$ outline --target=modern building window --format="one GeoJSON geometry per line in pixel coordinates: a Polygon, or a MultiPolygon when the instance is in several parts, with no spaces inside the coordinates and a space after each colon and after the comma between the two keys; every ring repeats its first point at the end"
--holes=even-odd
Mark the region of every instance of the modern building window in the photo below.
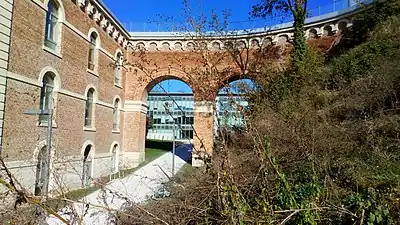
{"type": "Polygon", "coordinates": [[[92,160],[90,156],[90,153],[92,149],[92,145],[87,145],[84,152],[83,166],[82,185],[84,187],[90,185],[90,182],[92,174],[92,160]]]}
{"type": "Polygon", "coordinates": [[[123,57],[122,53],[118,52],[116,57],[115,74],[115,78],[114,83],[118,85],[121,85],[121,72],[123,64],[123,57]]]}
{"type": "MultiPolygon", "coordinates": [[[[54,81],[55,75],[51,72],[47,72],[43,77],[42,81],[42,85],[40,99],[40,109],[45,110],[53,109],[54,108],[53,101],[53,97],[54,81]]],[[[47,123],[48,121],[48,115],[40,115],[39,117],[39,121],[42,125],[42,123],[47,123]]]]}
{"type": "Polygon", "coordinates": [[[113,131],[119,131],[119,113],[120,109],[119,108],[120,101],[117,97],[114,102],[113,113],[113,131]]]}
{"type": "Polygon", "coordinates": [[[94,111],[94,106],[93,108],[94,100],[94,96],[95,90],[92,88],[90,88],[87,93],[86,98],[85,113],[85,117],[84,126],[87,128],[93,127],[93,121],[94,115],[93,117],[94,111]]]}
{"type": "Polygon", "coordinates": [[[45,39],[45,46],[51,49],[56,50],[57,50],[58,42],[58,38],[60,26],[59,23],[59,8],[57,4],[54,0],[49,0],[48,3],[48,9],[46,17],[45,39]]]}
{"type": "Polygon", "coordinates": [[[37,160],[38,160],[37,164],[36,173],[35,193],[36,196],[38,196],[42,195],[44,187],[46,176],[46,168],[47,170],[46,163],[46,153],[47,147],[45,146],[40,149],[37,160]]]}
{"type": "Polygon", "coordinates": [[[92,32],[90,35],[90,41],[89,52],[88,65],[88,69],[94,71],[95,71],[96,67],[97,48],[98,36],[96,32],[92,32]]]}

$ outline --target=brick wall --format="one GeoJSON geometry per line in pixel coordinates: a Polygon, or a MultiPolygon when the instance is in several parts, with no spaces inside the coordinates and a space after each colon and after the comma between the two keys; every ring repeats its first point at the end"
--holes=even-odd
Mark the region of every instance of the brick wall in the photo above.
{"type": "MultiPolygon", "coordinates": [[[[41,81],[39,76],[45,68],[50,68],[57,72],[61,84],[54,97],[55,110],[54,114],[53,145],[54,156],[53,161],[55,170],[68,162],[56,163],[61,158],[76,157],[70,161],[71,167],[67,170],[78,171],[75,175],[62,175],[67,184],[70,179],[74,180],[81,175],[84,144],[88,140],[94,143],[94,156],[93,177],[106,176],[110,172],[111,164],[111,149],[113,143],[119,143],[121,155],[123,140],[122,128],[124,113],[120,113],[121,132],[113,132],[113,108],[114,100],[117,96],[124,103],[124,92],[125,70],[122,70],[122,86],[114,85],[114,72],[115,57],[117,50],[125,51],[122,45],[113,38],[80,7],[70,0],[60,0],[65,13],[65,19],[61,26],[61,52],[51,52],[44,47],[45,33],[45,23],[47,8],[43,1],[35,0],[20,0],[14,2],[14,10],[12,28],[8,71],[0,70],[0,76],[7,77],[6,98],[8,102],[5,106],[4,123],[3,155],[6,159],[11,169],[22,179],[25,186],[32,189],[34,184],[38,145],[46,140],[47,127],[38,125],[38,116],[27,115],[23,113],[28,109],[38,109],[40,105],[40,99],[41,81]],[[95,130],[84,130],[84,117],[87,86],[93,86],[96,91],[97,100],[95,106],[95,130]],[[96,74],[87,71],[89,48],[89,30],[94,28],[99,32],[100,46],[97,51],[98,69],[96,74]]],[[[4,10],[3,5],[11,0],[0,0],[0,11],[4,10]]],[[[80,186],[80,182],[72,182],[68,187],[80,186]]],[[[4,59],[0,53],[0,61],[4,59]]],[[[0,23],[4,20],[0,17],[0,23]]],[[[0,33],[2,28],[0,24],[0,33]]]]}

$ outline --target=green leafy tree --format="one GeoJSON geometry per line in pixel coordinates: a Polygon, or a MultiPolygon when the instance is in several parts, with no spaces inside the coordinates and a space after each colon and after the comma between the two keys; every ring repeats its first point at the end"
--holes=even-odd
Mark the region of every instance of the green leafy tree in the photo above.
{"type": "Polygon", "coordinates": [[[268,16],[272,16],[278,13],[291,13],[293,17],[294,21],[294,38],[293,45],[294,43],[293,60],[293,64],[295,71],[301,66],[306,54],[306,43],[304,28],[305,21],[307,13],[307,6],[308,0],[260,0],[261,2],[253,6],[250,15],[254,17],[258,17],[265,18],[268,16]]]}

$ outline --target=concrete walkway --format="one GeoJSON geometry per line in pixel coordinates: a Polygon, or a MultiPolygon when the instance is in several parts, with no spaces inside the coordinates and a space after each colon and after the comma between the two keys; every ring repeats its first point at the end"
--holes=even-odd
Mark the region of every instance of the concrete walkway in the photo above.
{"type": "MultiPolygon", "coordinates": [[[[70,224],[83,224],[87,225],[96,224],[100,225],[107,224],[115,224],[115,220],[114,215],[110,212],[128,207],[136,203],[140,203],[145,201],[150,197],[154,196],[154,194],[159,193],[163,185],[168,182],[172,172],[172,153],[168,152],[155,160],[144,166],[125,178],[114,180],[107,184],[104,190],[99,190],[87,196],[79,201],[81,203],[75,203],[71,206],[62,209],[59,213],[62,217],[70,221],[70,224]],[[83,223],[77,221],[74,215],[78,215],[78,218],[83,218],[83,223]]],[[[187,144],[176,148],[177,156],[175,158],[175,174],[186,164],[185,157],[180,157],[180,155],[185,155],[191,149],[187,144]]],[[[47,219],[48,225],[60,225],[65,223],[52,216],[47,219]]]]}

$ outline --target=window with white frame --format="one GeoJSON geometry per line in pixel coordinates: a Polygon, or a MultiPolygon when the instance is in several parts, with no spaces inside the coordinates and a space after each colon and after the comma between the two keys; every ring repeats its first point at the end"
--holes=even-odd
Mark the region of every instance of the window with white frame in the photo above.
{"type": "Polygon", "coordinates": [[[96,67],[97,48],[98,36],[96,32],[92,32],[90,35],[90,41],[89,52],[88,65],[88,69],[94,71],[95,71],[96,67]]]}
{"type": "Polygon", "coordinates": [[[118,85],[121,85],[121,72],[123,64],[123,56],[121,52],[118,52],[116,57],[115,74],[115,78],[114,83],[118,85]]]}
{"type": "Polygon", "coordinates": [[[111,164],[112,165],[111,169],[111,173],[115,173],[118,172],[118,163],[117,152],[118,146],[119,145],[115,144],[112,149],[112,153],[111,164]]]}
{"type": "Polygon", "coordinates": [[[37,164],[36,173],[35,192],[35,195],[38,196],[42,195],[46,178],[46,158],[47,148],[48,147],[44,146],[40,149],[37,159],[38,160],[37,164]]]}
{"type": "Polygon", "coordinates": [[[92,160],[91,155],[92,145],[87,145],[84,152],[83,166],[82,181],[82,186],[85,187],[89,186],[91,182],[92,177],[92,160]]]}
{"type": "Polygon", "coordinates": [[[93,122],[94,106],[93,108],[94,102],[94,96],[95,90],[92,88],[90,88],[87,93],[86,97],[85,110],[85,119],[84,124],[85,128],[89,128],[93,127],[93,122]]]}
{"type": "Polygon", "coordinates": [[[49,0],[48,3],[48,10],[46,16],[45,40],[45,41],[44,45],[49,48],[56,51],[58,46],[58,36],[60,32],[59,18],[60,16],[60,9],[57,3],[53,0],[49,0]]]}
{"type": "MultiPolygon", "coordinates": [[[[55,75],[51,72],[46,72],[42,79],[42,83],[40,99],[40,109],[45,110],[54,109],[53,100],[54,81],[55,75]]],[[[42,123],[47,123],[48,121],[48,115],[40,115],[39,117],[39,121],[42,125],[42,123]]]]}
{"type": "Polygon", "coordinates": [[[120,101],[117,97],[114,102],[113,113],[113,131],[119,131],[119,113],[120,109],[119,108],[120,101]]]}

